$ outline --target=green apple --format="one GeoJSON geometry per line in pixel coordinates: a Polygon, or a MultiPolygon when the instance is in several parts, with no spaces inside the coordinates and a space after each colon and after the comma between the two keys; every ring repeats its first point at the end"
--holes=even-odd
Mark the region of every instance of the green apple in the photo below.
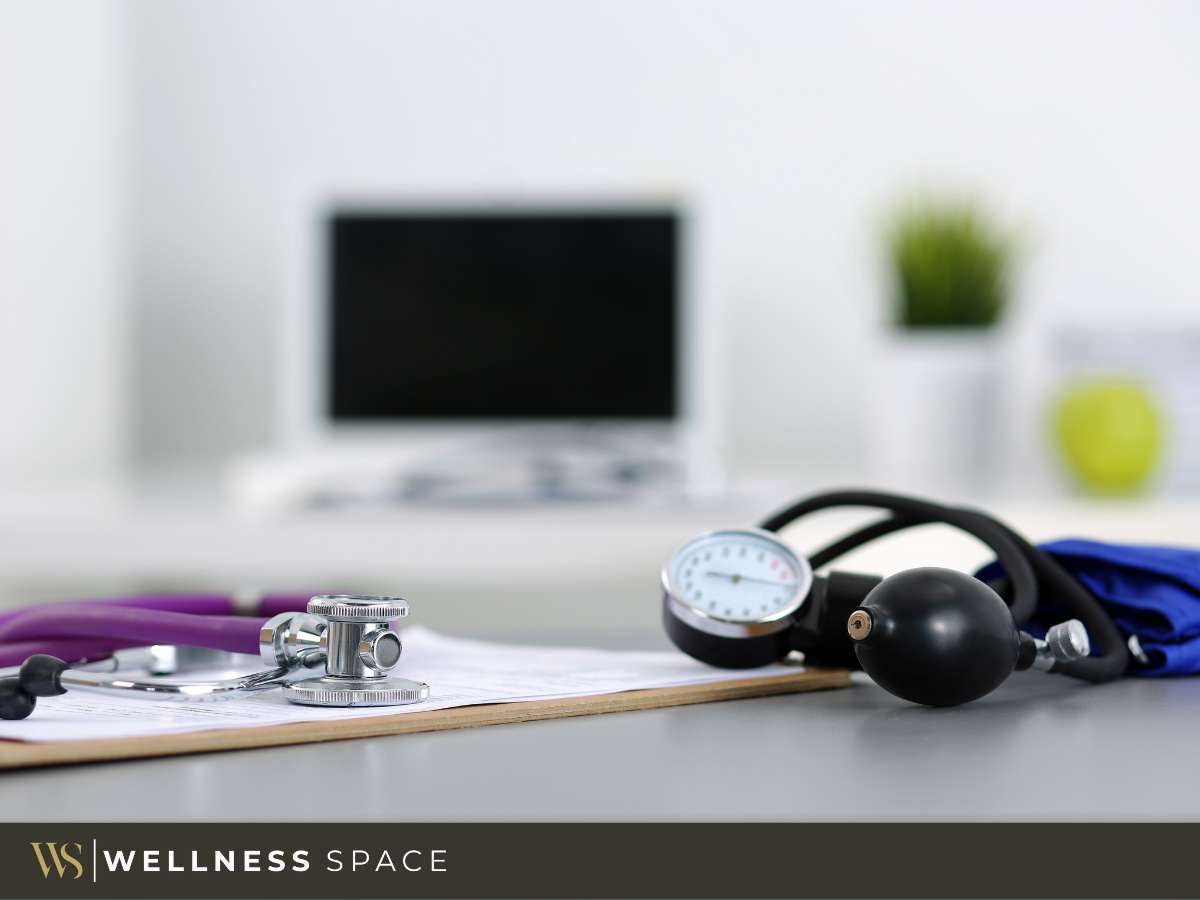
{"type": "Polygon", "coordinates": [[[1098,378],[1074,383],[1061,395],[1055,411],[1055,431],[1059,448],[1069,470],[1082,486],[1097,493],[1126,494],[1135,492],[1144,486],[1159,462],[1164,442],[1162,416],[1152,394],[1137,381],[1115,378],[1098,378]]]}

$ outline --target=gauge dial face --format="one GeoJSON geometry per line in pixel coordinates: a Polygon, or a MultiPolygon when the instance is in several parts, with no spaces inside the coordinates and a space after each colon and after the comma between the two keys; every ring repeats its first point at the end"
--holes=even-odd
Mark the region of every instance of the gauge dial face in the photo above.
{"type": "Polygon", "coordinates": [[[701,535],[684,546],[669,563],[665,575],[667,591],[676,599],[704,617],[738,623],[773,622],[795,611],[807,597],[812,578],[810,566],[770,533],[756,530],[730,530],[701,535]]]}

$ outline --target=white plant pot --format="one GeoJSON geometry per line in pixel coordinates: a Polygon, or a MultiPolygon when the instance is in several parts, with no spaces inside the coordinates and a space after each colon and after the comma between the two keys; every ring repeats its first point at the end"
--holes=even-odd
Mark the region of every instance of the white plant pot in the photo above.
{"type": "Polygon", "coordinates": [[[899,331],[889,334],[879,352],[877,383],[874,399],[871,458],[878,477],[895,489],[941,495],[974,492],[996,486],[999,467],[998,441],[1001,417],[1001,342],[998,334],[989,330],[950,329],[922,331],[899,331]]]}

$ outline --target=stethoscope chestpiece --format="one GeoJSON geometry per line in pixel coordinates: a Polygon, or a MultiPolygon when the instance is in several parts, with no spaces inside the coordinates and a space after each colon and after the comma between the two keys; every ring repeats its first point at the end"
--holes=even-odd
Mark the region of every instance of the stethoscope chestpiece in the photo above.
{"type": "Polygon", "coordinates": [[[309,600],[306,617],[292,616],[292,622],[274,630],[268,639],[268,626],[264,626],[263,655],[273,654],[276,665],[305,665],[306,655],[315,662],[323,657],[326,671],[324,676],[289,682],[282,687],[285,698],[297,704],[332,707],[385,706],[415,703],[429,698],[429,684],[387,674],[399,663],[402,651],[401,639],[390,623],[408,616],[409,605],[403,598],[355,595],[320,595],[309,600]]]}

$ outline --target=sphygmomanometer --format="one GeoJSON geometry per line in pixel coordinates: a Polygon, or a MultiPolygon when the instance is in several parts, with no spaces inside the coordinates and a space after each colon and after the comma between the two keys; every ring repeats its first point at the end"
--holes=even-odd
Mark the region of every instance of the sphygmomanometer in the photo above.
{"type": "Polygon", "coordinates": [[[1131,660],[1128,642],[1094,594],[1059,561],[987,513],[889,493],[849,490],[816,495],[788,505],[753,528],[707,532],[688,542],[671,558],[662,573],[664,626],[675,645],[694,658],[718,667],[749,668],[776,662],[799,650],[810,664],[863,668],[878,685],[905,699],[926,705],[951,706],[980,698],[1000,685],[1015,670],[1037,668],[1096,683],[1121,677],[1131,660]],[[908,569],[886,578],[836,571],[814,576],[814,572],[862,545],[904,529],[931,523],[946,524],[969,534],[992,549],[1003,572],[988,583],[961,571],[932,567],[908,569]],[[806,557],[795,554],[777,533],[804,516],[838,507],[867,507],[887,514],[806,557]],[[1021,629],[1049,595],[1068,617],[1037,637],[1021,629]]]}

